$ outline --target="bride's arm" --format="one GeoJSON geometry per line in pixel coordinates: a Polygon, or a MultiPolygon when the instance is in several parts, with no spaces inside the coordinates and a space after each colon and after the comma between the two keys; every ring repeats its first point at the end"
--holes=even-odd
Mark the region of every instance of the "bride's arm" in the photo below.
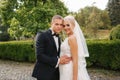
{"type": "Polygon", "coordinates": [[[68,39],[68,41],[69,43],[72,56],[73,66],[73,80],[77,80],[78,78],[78,50],[77,41],[75,36],[70,36],[68,39]]]}

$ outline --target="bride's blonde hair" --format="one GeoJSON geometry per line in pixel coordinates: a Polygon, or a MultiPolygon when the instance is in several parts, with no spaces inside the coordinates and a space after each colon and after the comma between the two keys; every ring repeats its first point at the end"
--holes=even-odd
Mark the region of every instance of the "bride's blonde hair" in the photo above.
{"type": "Polygon", "coordinates": [[[75,26],[75,18],[74,17],[69,15],[70,16],[66,16],[64,19],[64,21],[68,21],[69,22],[73,25],[75,26]]]}

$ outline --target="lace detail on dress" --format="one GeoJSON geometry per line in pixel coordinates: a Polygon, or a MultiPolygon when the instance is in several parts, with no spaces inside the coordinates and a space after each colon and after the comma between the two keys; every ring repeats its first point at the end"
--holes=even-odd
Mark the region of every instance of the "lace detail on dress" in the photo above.
{"type": "Polygon", "coordinates": [[[68,39],[67,37],[61,45],[61,51],[60,56],[65,55],[71,56],[70,49],[70,47],[68,43],[68,39]]]}

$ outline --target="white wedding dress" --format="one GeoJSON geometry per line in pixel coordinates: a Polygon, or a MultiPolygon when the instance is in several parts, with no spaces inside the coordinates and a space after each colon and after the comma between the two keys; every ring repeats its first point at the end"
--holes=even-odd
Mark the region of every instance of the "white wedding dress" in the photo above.
{"type": "MultiPolygon", "coordinates": [[[[60,80],[73,80],[73,64],[71,60],[70,63],[62,65],[59,65],[60,75],[60,80]]],[[[85,57],[81,57],[81,59],[79,56],[78,61],[79,59],[78,64],[78,80],[90,80],[90,78],[87,72],[86,67],[86,62],[85,57]]],[[[60,56],[65,55],[71,56],[70,47],[68,43],[68,39],[67,37],[61,45],[61,51],[60,56]]]]}

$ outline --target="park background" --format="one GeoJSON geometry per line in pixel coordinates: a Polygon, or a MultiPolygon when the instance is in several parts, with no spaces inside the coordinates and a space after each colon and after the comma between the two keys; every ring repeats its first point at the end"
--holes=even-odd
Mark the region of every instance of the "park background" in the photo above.
{"type": "MultiPolygon", "coordinates": [[[[87,67],[90,68],[98,68],[107,70],[111,70],[119,73],[120,67],[120,16],[120,1],[118,0],[108,0],[107,4],[105,9],[103,10],[95,6],[95,2],[92,3],[91,6],[87,6],[78,10],[79,11],[70,11],[66,5],[65,6],[64,0],[0,0],[0,59],[3,60],[8,60],[20,62],[26,62],[35,63],[36,58],[35,55],[35,41],[34,41],[36,33],[39,32],[46,30],[50,27],[50,23],[52,16],[58,14],[64,17],[68,15],[73,15],[80,25],[86,39],[90,56],[91,57],[85,59],[87,59],[87,67]]],[[[64,36],[61,32],[61,37],[64,38],[64,36]]]]}

